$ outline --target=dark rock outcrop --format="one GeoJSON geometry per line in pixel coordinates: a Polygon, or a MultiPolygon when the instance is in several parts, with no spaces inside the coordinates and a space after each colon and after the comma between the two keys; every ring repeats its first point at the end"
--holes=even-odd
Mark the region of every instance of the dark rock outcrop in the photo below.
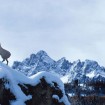
{"type": "Polygon", "coordinates": [[[46,79],[45,81],[44,77],[40,79],[40,83],[35,86],[27,85],[29,84],[23,84],[25,85],[19,84],[19,85],[24,93],[27,95],[32,95],[32,99],[29,100],[25,102],[26,104],[27,105],[66,105],[62,102],[59,102],[59,100],[54,98],[53,99],[53,95],[57,95],[59,98],[60,100],[63,96],[63,93],[62,92],[57,85],[58,84],[56,83],[53,84],[57,84],[53,86],[52,86],[46,82],[46,79]]]}
{"type": "Polygon", "coordinates": [[[59,78],[55,76],[50,73],[46,72],[40,72],[35,75],[28,77],[19,72],[12,69],[6,65],[0,62],[0,105],[70,105],[70,104],[65,94],[64,87],[63,83],[62,82],[59,78]]]}
{"type": "Polygon", "coordinates": [[[0,105],[10,105],[9,101],[14,100],[16,100],[15,95],[9,90],[11,89],[6,88],[6,84],[9,84],[8,80],[7,80],[3,78],[1,79],[0,80],[0,105]]]}
{"type": "MultiPolygon", "coordinates": [[[[31,99],[26,101],[25,104],[28,105],[67,105],[64,102],[60,102],[59,99],[61,99],[64,95],[58,86],[59,85],[55,82],[54,81],[54,86],[52,86],[48,83],[46,81],[44,78],[44,77],[40,79],[40,83],[35,86],[32,86],[28,84],[18,84],[21,89],[25,95],[31,95],[32,97],[31,99]],[[59,98],[55,98],[52,96],[56,95],[59,98]]],[[[10,89],[6,88],[6,85],[9,84],[9,81],[3,78],[1,79],[0,80],[0,105],[12,105],[8,102],[13,101],[17,100],[16,99],[14,93],[11,92],[10,89]]]]}

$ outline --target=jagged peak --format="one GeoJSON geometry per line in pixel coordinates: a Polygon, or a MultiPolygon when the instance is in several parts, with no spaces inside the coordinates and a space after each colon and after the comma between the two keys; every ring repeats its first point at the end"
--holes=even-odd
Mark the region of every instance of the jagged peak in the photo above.
{"type": "Polygon", "coordinates": [[[100,69],[100,65],[98,64],[99,63],[93,60],[88,60],[87,58],[84,62],[84,65],[87,66],[91,66],[95,68],[99,67],[100,69]]]}
{"type": "Polygon", "coordinates": [[[92,60],[86,59],[84,62],[88,64],[98,64],[96,61],[92,60]]]}
{"type": "Polygon", "coordinates": [[[37,57],[36,56],[35,54],[31,54],[30,57],[31,58],[27,58],[24,60],[33,60],[37,57]]]}
{"type": "Polygon", "coordinates": [[[30,55],[30,58],[32,58],[36,56],[34,53],[30,55]]]}
{"type": "Polygon", "coordinates": [[[73,66],[78,66],[82,64],[80,63],[82,63],[80,59],[78,59],[78,60],[73,62],[73,66]]]}
{"type": "Polygon", "coordinates": [[[56,62],[63,62],[67,59],[64,57],[63,57],[56,62]]]}
{"type": "Polygon", "coordinates": [[[81,62],[81,60],[79,59],[73,62],[74,63],[76,64],[81,62]]]}
{"type": "Polygon", "coordinates": [[[39,50],[41,51],[37,52],[36,57],[37,55],[40,56],[38,55],[42,56],[44,55],[47,56],[49,55],[43,50],[39,50]]]}

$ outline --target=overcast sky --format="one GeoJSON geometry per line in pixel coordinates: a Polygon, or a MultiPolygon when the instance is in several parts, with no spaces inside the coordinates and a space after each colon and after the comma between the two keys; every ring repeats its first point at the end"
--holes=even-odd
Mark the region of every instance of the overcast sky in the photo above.
{"type": "MultiPolygon", "coordinates": [[[[78,59],[84,60],[86,59],[95,60],[99,62],[99,64],[105,66],[105,0],[1,0],[0,3],[0,41],[2,45],[2,47],[10,51],[12,54],[11,58],[9,59],[11,63],[12,64],[14,60],[22,60],[29,56],[32,53],[36,53],[40,50],[45,50],[51,58],[55,59],[56,60],[60,59],[61,57],[65,57],[71,62],[78,59]]],[[[2,60],[1,57],[0,60],[2,60]]]]}

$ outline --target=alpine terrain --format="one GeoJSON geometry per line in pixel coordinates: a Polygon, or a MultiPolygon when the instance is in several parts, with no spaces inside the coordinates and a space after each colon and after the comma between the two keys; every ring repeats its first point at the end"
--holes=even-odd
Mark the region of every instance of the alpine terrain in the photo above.
{"type": "Polygon", "coordinates": [[[79,60],[72,62],[70,62],[64,57],[57,61],[56,61],[49,57],[47,53],[44,51],[40,51],[36,54],[31,54],[29,58],[24,59],[22,62],[16,61],[14,63],[12,67],[14,69],[21,72],[26,75],[29,76],[31,76],[37,73],[37,72],[44,71],[50,72],[60,77],[64,83],[68,83],[72,81],[73,80],[74,80],[78,79],[80,83],[82,83],[88,81],[92,79],[92,80],[96,79],[94,80],[105,80],[105,67],[99,65],[96,61],[90,60],[81,61],[79,60]]]}

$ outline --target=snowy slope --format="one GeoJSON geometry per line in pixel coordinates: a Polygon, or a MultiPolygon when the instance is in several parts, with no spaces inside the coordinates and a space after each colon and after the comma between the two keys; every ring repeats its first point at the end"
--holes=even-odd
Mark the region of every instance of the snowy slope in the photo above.
{"type": "Polygon", "coordinates": [[[28,77],[27,77],[21,73],[17,71],[12,69],[6,65],[1,62],[0,63],[0,79],[4,78],[9,81],[8,82],[8,83],[5,84],[5,88],[9,88],[11,92],[15,95],[16,99],[15,101],[11,101],[11,105],[25,105],[25,103],[24,102],[31,99],[32,97],[33,96],[29,95],[24,94],[24,93],[21,89],[18,84],[20,83],[23,84],[28,84],[32,86],[38,85],[37,84],[41,81],[39,80],[43,77],[45,77],[45,79],[50,85],[51,83],[52,87],[55,81],[57,83],[59,87],[62,91],[64,95],[61,99],[58,100],[65,103],[65,105],[70,105],[65,94],[64,87],[64,86],[60,79],[50,73],[46,72],[40,72],[32,76],[28,77]]]}
{"type": "Polygon", "coordinates": [[[96,61],[88,60],[82,61],[78,60],[73,62],[72,63],[65,59],[64,57],[57,61],[54,60],[49,57],[45,51],[40,51],[36,54],[31,54],[29,58],[27,58],[21,62],[15,61],[12,67],[14,69],[21,72],[26,75],[29,76],[36,74],[36,73],[42,71],[46,71],[47,69],[47,71],[52,73],[60,77],[63,81],[65,83],[71,82],[72,80],[79,79],[80,82],[88,81],[93,78],[95,77],[97,79],[99,74],[104,80],[105,76],[104,78],[105,70],[105,68],[100,66],[96,61]]]}

